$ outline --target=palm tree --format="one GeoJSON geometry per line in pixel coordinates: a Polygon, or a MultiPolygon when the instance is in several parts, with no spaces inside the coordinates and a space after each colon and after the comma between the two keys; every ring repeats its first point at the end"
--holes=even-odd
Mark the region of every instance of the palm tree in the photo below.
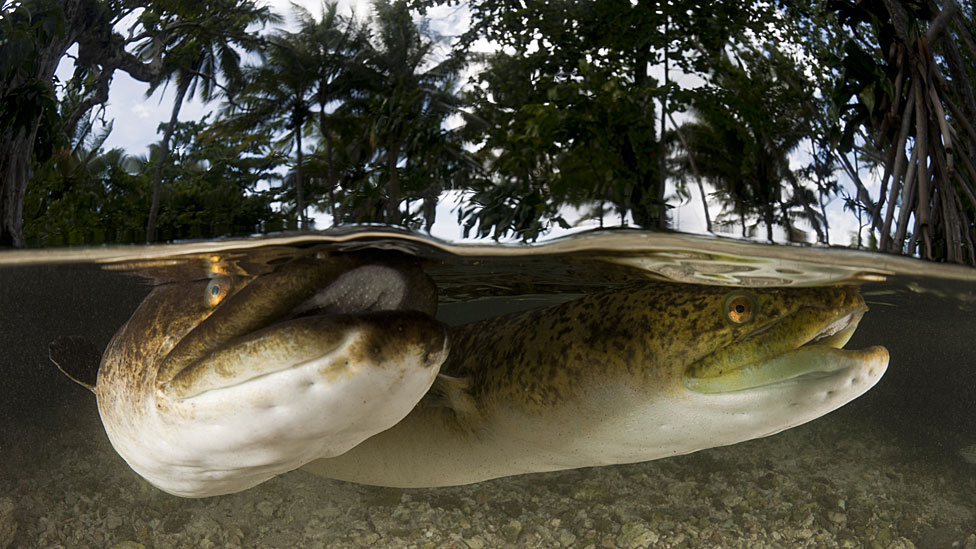
{"type": "MultiPolygon", "coordinates": [[[[747,218],[757,215],[766,227],[767,240],[773,241],[773,226],[782,224],[792,239],[797,232],[793,225],[794,219],[803,218],[813,227],[820,242],[826,242],[824,216],[812,208],[818,201],[814,194],[803,186],[799,176],[789,167],[790,155],[809,133],[808,115],[803,109],[804,102],[795,96],[805,93],[788,85],[778,75],[788,68],[777,65],[775,56],[757,52],[739,51],[740,65],[725,57],[716,62],[714,81],[720,87],[699,96],[694,112],[697,119],[681,126],[685,154],[678,157],[678,162],[689,165],[693,159],[700,175],[712,182],[716,189],[715,195],[730,209],[732,214],[738,217],[743,236],[747,235],[747,218]],[[784,199],[783,187],[791,190],[784,199]]],[[[802,81],[799,76],[793,75],[792,81],[802,81]]]]}
{"type": "MultiPolygon", "coordinates": [[[[233,88],[241,80],[239,49],[252,50],[261,42],[256,35],[248,31],[248,27],[258,23],[262,25],[281,21],[278,16],[251,0],[221,0],[197,4],[187,3],[181,16],[155,22],[161,30],[170,30],[171,40],[166,46],[169,50],[163,61],[163,69],[158,78],[151,83],[147,95],[151,95],[162,85],[175,80],[177,88],[170,119],[165,128],[158,159],[154,170],[152,196],[147,225],[147,242],[154,239],[159,203],[162,170],[170,151],[170,142],[184,100],[198,90],[200,99],[209,102],[214,96],[221,75],[233,88]],[[195,8],[200,11],[189,12],[195,8]]],[[[150,59],[161,45],[148,41],[139,53],[150,59]]]]}
{"type": "Polygon", "coordinates": [[[351,68],[361,63],[362,50],[365,44],[365,27],[354,18],[338,15],[335,2],[325,2],[323,6],[323,17],[317,21],[307,10],[294,6],[301,26],[297,32],[278,31],[269,37],[267,47],[261,50],[259,63],[244,68],[243,73],[245,84],[237,97],[230,98],[224,110],[224,118],[219,125],[221,131],[243,131],[258,127],[281,134],[276,146],[283,150],[295,150],[295,165],[285,181],[286,187],[294,189],[294,200],[299,228],[307,228],[306,208],[310,201],[305,198],[308,180],[304,137],[315,133],[315,121],[326,148],[328,185],[333,189],[339,179],[335,149],[343,139],[335,130],[335,120],[355,87],[349,76],[351,68]]]}
{"type": "Polygon", "coordinates": [[[355,17],[342,17],[337,14],[337,2],[323,2],[322,17],[318,21],[307,11],[296,6],[295,10],[300,22],[300,33],[304,36],[316,62],[314,101],[317,106],[317,126],[320,142],[318,156],[322,157],[323,177],[317,178],[325,181],[319,192],[327,195],[325,210],[334,214],[335,192],[339,184],[342,163],[349,160],[347,153],[338,149],[357,148],[357,137],[361,137],[361,132],[355,131],[357,114],[352,106],[354,99],[367,84],[369,72],[366,66],[369,26],[355,17]]]}
{"type": "Polygon", "coordinates": [[[424,201],[425,220],[428,227],[433,223],[433,206],[440,192],[449,184],[437,168],[447,166],[449,172],[468,161],[455,133],[444,129],[446,118],[456,111],[460,102],[455,92],[461,59],[449,57],[433,65],[437,43],[424,28],[415,25],[405,1],[401,0],[391,3],[385,0],[378,0],[375,4],[377,35],[371,46],[368,62],[370,82],[365,99],[360,105],[361,113],[365,116],[372,146],[371,172],[374,188],[382,193],[381,220],[400,224],[411,217],[409,211],[401,213],[400,208],[404,201],[419,199],[424,201]]]}
{"type": "Polygon", "coordinates": [[[226,131],[242,131],[256,127],[281,133],[276,146],[286,152],[293,147],[296,151],[295,176],[295,200],[298,228],[306,228],[303,165],[304,144],[303,139],[307,122],[311,119],[316,77],[315,72],[316,61],[301,34],[281,31],[269,37],[267,47],[260,52],[261,60],[259,64],[245,67],[243,71],[245,83],[241,93],[225,108],[225,119],[222,124],[226,131]]]}
{"type": "Polygon", "coordinates": [[[243,92],[227,103],[219,131],[238,131],[260,127],[280,134],[279,148],[297,151],[294,167],[285,179],[286,188],[293,189],[300,226],[305,227],[305,206],[323,195],[328,196],[320,202],[341,221],[406,223],[420,215],[431,225],[440,192],[466,164],[467,156],[454,132],[444,129],[445,118],[455,111],[459,101],[453,93],[460,64],[454,57],[432,67],[435,42],[415,25],[405,4],[376,3],[376,35],[371,42],[369,21],[338,15],[335,3],[325,2],[320,19],[297,7],[300,30],[272,34],[258,64],[244,68],[243,92]],[[403,201],[424,201],[420,213],[400,210],[403,201]],[[308,137],[318,142],[312,156],[304,149],[308,137]]]}

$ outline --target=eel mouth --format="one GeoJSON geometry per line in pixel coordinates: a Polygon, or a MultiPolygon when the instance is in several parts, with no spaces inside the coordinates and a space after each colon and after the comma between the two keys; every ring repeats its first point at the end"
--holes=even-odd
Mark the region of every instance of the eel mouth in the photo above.
{"type": "Polygon", "coordinates": [[[684,385],[688,390],[699,393],[727,393],[827,377],[852,368],[865,368],[888,360],[888,351],[879,345],[861,350],[842,349],[852,336],[867,309],[861,298],[849,306],[842,309],[829,310],[819,307],[807,307],[744,336],[737,341],[706,356],[692,364],[685,370],[684,385]]]}
{"type": "Polygon", "coordinates": [[[430,315],[411,307],[410,298],[426,303],[431,293],[427,280],[417,276],[406,282],[400,278],[413,275],[412,271],[338,260],[331,263],[298,263],[257,279],[219,304],[213,313],[188,333],[164,359],[157,381],[157,388],[170,398],[183,399],[193,398],[214,390],[240,388],[250,384],[260,385],[272,375],[305,367],[328,371],[346,371],[345,364],[409,364],[411,370],[425,370],[442,362],[446,343],[446,328],[430,315]]]}

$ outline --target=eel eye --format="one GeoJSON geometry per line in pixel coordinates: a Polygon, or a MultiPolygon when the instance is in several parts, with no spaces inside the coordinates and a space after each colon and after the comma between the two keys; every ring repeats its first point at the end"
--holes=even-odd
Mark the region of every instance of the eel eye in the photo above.
{"type": "Polygon", "coordinates": [[[754,297],[748,294],[742,293],[737,293],[731,295],[726,299],[724,309],[727,319],[734,324],[744,324],[751,321],[755,316],[758,306],[754,297]]]}
{"type": "Polygon", "coordinates": [[[208,283],[205,292],[205,298],[208,306],[213,307],[217,305],[227,297],[232,287],[232,278],[228,276],[217,276],[208,283]]]}

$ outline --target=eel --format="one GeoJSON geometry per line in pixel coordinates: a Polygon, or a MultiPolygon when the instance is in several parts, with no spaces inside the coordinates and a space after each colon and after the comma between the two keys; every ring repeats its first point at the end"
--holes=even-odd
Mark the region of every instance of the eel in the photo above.
{"type": "MultiPolygon", "coordinates": [[[[842,350],[867,309],[856,286],[751,289],[650,282],[623,285],[554,306],[451,327],[436,320],[436,287],[416,264],[335,255],[323,260],[293,260],[261,275],[231,276],[157,286],[114,337],[102,356],[92,388],[109,441],[132,469],[168,494],[198,498],[243,490],[297,467],[330,478],[384,486],[431,487],[472,483],[508,475],[651,460],[770,435],[819,417],[858,397],[879,381],[888,364],[886,349],[842,350]]],[[[51,358],[77,381],[92,377],[93,365],[70,367],[70,341],[52,345],[51,358]]]]}
{"type": "Polygon", "coordinates": [[[643,282],[582,297],[559,305],[463,325],[451,330],[451,352],[430,392],[403,421],[337,457],[315,460],[303,469],[330,478],[382,486],[429,487],[466,484],[511,475],[654,460],[771,435],[820,417],[860,396],[882,379],[890,357],[884,346],[843,350],[867,308],[856,286],[752,289],[643,282]]]}

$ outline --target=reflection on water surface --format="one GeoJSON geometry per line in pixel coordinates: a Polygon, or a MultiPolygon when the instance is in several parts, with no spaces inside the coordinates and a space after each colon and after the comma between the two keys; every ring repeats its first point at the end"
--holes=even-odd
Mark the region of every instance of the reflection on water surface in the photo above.
{"type": "Polygon", "coordinates": [[[940,547],[976,545],[976,471],[960,452],[976,442],[976,382],[971,339],[976,330],[976,278],[966,270],[871,254],[749,245],[678,236],[637,233],[587,235],[532,248],[446,246],[414,237],[343,234],[337,241],[315,237],[138,248],[104,248],[62,254],[17,252],[0,255],[0,363],[6,376],[0,408],[0,451],[5,465],[0,475],[0,544],[12,546],[121,547],[332,547],[645,546],[817,546],[940,547]],[[59,335],[79,334],[103,347],[155,284],[264,271],[297,255],[379,249],[418,256],[438,287],[440,317],[451,325],[556,303],[644,279],[746,287],[810,286],[860,282],[869,310],[847,348],[884,344],[892,356],[887,374],[873,390],[838,411],[772,437],[653,462],[511,477],[460,487],[428,489],[380,488],[329,480],[297,470],[237,494],[193,501],[159,492],[131,471],[107,441],[91,394],[62,376],[47,359],[47,344],[59,335]]]}

